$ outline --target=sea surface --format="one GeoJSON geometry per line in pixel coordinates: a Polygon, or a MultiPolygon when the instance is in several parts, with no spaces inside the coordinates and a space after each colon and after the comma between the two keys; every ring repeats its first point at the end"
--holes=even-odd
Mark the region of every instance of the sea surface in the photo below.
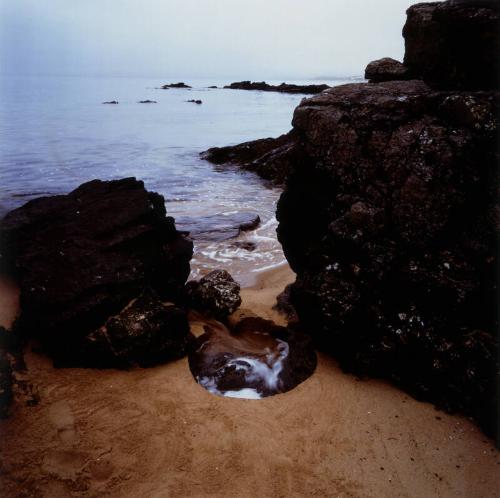
{"type": "MultiPolygon", "coordinates": [[[[275,206],[281,191],[253,174],[230,167],[217,167],[199,158],[199,153],[210,147],[230,145],[265,137],[276,137],[290,130],[293,110],[305,96],[263,92],[206,88],[212,85],[222,86],[235,80],[211,80],[103,77],[15,77],[0,76],[0,216],[36,197],[70,192],[82,183],[97,178],[105,180],[133,176],[144,181],[146,188],[161,193],[165,198],[168,215],[179,218],[224,215],[246,212],[257,213],[262,222],[256,230],[242,234],[237,240],[255,242],[256,248],[253,252],[232,246],[234,241],[195,241],[195,254],[192,264],[192,278],[216,268],[226,268],[243,285],[250,285],[259,271],[284,263],[284,257],[276,237],[275,206]],[[160,85],[179,81],[192,85],[192,89],[159,89],[160,85]],[[102,101],[119,100],[119,105],[103,105],[102,101]],[[188,103],[189,98],[203,100],[203,105],[188,103]],[[139,104],[138,100],[155,100],[158,104],[139,104]]],[[[349,82],[354,79],[316,81],[286,81],[290,83],[326,83],[332,86],[349,82]]],[[[282,81],[267,81],[278,85],[282,81]]]]}

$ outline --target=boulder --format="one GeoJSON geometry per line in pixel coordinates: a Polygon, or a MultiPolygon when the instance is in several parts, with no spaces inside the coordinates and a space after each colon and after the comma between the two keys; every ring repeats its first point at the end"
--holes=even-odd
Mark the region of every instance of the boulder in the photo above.
{"type": "Polygon", "coordinates": [[[186,286],[186,292],[188,305],[196,310],[219,319],[222,319],[233,313],[241,305],[240,286],[231,276],[226,270],[214,270],[198,281],[190,281],[186,286]]]}
{"type": "Polygon", "coordinates": [[[176,230],[174,219],[167,216],[162,195],[145,190],[143,182],[129,178],[108,182],[96,180],[84,184],[68,194],[36,199],[7,214],[0,224],[0,241],[2,249],[0,263],[2,272],[9,272],[16,277],[21,289],[19,326],[30,336],[39,338],[54,357],[66,358],[69,351],[79,351],[87,334],[102,326],[109,317],[119,312],[145,289],[151,287],[164,299],[175,300],[181,295],[190,270],[189,262],[192,256],[192,242],[176,230]]]}
{"type": "Polygon", "coordinates": [[[188,89],[193,88],[183,82],[177,82],[179,83],[174,83],[166,84],[161,87],[162,89],[177,88],[188,89]]]}
{"type": "Polygon", "coordinates": [[[406,67],[400,62],[391,58],[384,58],[370,62],[366,68],[365,73],[365,79],[367,79],[371,82],[380,82],[396,80],[406,80],[410,79],[410,75],[407,67],[406,67]]]}
{"type": "Polygon", "coordinates": [[[191,334],[186,311],[171,303],[163,303],[153,291],[145,291],[141,296],[135,299],[118,314],[107,319],[104,325],[86,337],[83,344],[83,351],[78,356],[84,360],[84,366],[128,368],[134,366],[147,367],[159,364],[185,356],[194,338],[191,334]]]}
{"type": "Polygon", "coordinates": [[[420,3],[409,8],[407,12],[407,21],[403,30],[406,51],[404,63],[409,69],[413,77],[423,78],[427,83],[437,88],[473,90],[498,89],[499,63],[499,20],[500,4],[496,1],[467,1],[420,3]]]}

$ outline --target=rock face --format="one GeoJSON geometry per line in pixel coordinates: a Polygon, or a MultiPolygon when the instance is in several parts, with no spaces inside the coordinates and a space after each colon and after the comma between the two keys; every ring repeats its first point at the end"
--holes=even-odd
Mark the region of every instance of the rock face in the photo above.
{"type": "Polygon", "coordinates": [[[315,94],[320,93],[328,88],[328,85],[298,85],[282,83],[279,85],[270,85],[265,82],[258,82],[243,81],[231,83],[223,88],[228,89],[249,90],[266,91],[300,94],[315,94]]]}
{"type": "Polygon", "coordinates": [[[214,270],[198,281],[190,281],[186,286],[186,292],[189,306],[203,313],[216,318],[222,319],[233,313],[241,305],[240,286],[231,276],[226,270],[214,270]]]}
{"type": "Polygon", "coordinates": [[[139,298],[135,299],[117,315],[109,318],[103,326],[86,337],[83,345],[84,353],[78,356],[85,357],[85,366],[89,366],[90,359],[95,367],[107,367],[112,366],[123,368],[134,366],[148,367],[185,356],[194,338],[191,334],[186,312],[171,303],[164,304],[154,292],[146,291],[139,298]]]}
{"type": "Polygon", "coordinates": [[[283,135],[277,139],[269,138],[248,142],[233,146],[212,148],[200,154],[202,158],[218,165],[234,165],[246,170],[253,171],[261,177],[279,184],[284,183],[290,171],[290,165],[298,160],[297,154],[298,150],[295,146],[296,142],[296,138],[293,132],[288,134],[283,135]]]}
{"type": "Polygon", "coordinates": [[[485,428],[495,428],[496,316],[496,240],[494,220],[497,198],[495,143],[498,96],[491,92],[461,93],[434,92],[422,82],[412,81],[340,86],[304,102],[296,109],[293,122],[305,160],[295,165],[278,206],[279,238],[297,278],[290,297],[304,326],[312,333],[320,345],[340,359],[344,368],[360,373],[389,377],[418,396],[478,418],[485,428]]]}
{"type": "Polygon", "coordinates": [[[0,348],[0,419],[5,418],[8,416],[11,403],[13,399],[13,391],[12,387],[13,383],[13,378],[11,365],[4,350],[0,348]]]}
{"type": "Polygon", "coordinates": [[[398,80],[406,80],[410,79],[410,76],[408,68],[398,61],[391,58],[383,58],[372,62],[368,65],[365,71],[365,79],[367,79],[371,82],[380,82],[398,80]]]}
{"type": "Polygon", "coordinates": [[[54,357],[66,359],[69,351],[79,351],[83,340],[88,333],[102,326],[108,317],[120,312],[132,299],[138,297],[145,288],[151,287],[164,299],[174,300],[181,294],[190,270],[189,262],[192,256],[192,242],[176,230],[173,218],[167,217],[162,196],[145,190],[143,183],[133,178],[106,182],[95,180],[84,184],[69,194],[36,199],[9,213],[0,223],[1,260],[2,270],[15,274],[21,289],[21,327],[40,339],[54,357]]]}
{"type": "Polygon", "coordinates": [[[500,46],[498,40],[500,4],[496,1],[469,1],[421,3],[410,7],[407,12],[408,17],[403,32],[406,50],[404,62],[414,77],[421,77],[431,85],[445,89],[465,89],[470,90],[489,89],[494,90],[498,88],[500,46]]]}

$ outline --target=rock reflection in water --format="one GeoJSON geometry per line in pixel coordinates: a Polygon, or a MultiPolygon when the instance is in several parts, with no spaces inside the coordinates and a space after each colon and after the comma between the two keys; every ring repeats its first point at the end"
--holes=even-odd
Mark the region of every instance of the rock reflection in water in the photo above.
{"type": "Polygon", "coordinates": [[[206,326],[204,334],[197,338],[197,344],[189,359],[190,369],[197,382],[211,393],[227,397],[258,399],[292,389],[311,375],[316,367],[316,356],[308,338],[283,327],[279,327],[267,320],[252,317],[243,319],[231,332],[222,326],[206,326]]]}

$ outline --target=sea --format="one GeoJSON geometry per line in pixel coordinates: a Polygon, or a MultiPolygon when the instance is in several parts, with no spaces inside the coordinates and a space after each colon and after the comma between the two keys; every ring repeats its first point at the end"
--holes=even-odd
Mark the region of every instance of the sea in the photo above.
{"type": "MultiPolygon", "coordinates": [[[[69,192],[84,182],[94,179],[108,180],[132,176],[144,181],[146,188],[164,195],[168,215],[180,219],[209,218],[218,215],[226,217],[241,213],[258,214],[261,220],[259,227],[238,237],[240,242],[251,242],[254,250],[236,247],[233,240],[196,240],[191,278],[196,278],[216,268],[225,268],[244,286],[251,285],[262,271],[283,264],[285,259],[276,235],[275,209],[281,190],[255,175],[232,166],[214,166],[198,156],[209,147],[232,145],[255,139],[278,136],[290,130],[293,110],[306,95],[223,89],[222,87],[237,79],[141,78],[62,76],[0,76],[0,216],[34,198],[69,192]],[[160,89],[163,84],[184,81],[191,89],[160,89]],[[104,101],[118,100],[119,105],[103,105],[104,101]],[[157,104],[138,104],[142,100],[154,100],[157,104]],[[187,101],[189,100],[203,100],[201,106],[187,101]]],[[[309,81],[287,79],[287,83],[338,85],[355,81],[360,78],[341,78],[309,81]]],[[[268,80],[272,85],[283,82],[268,80]]]]}

